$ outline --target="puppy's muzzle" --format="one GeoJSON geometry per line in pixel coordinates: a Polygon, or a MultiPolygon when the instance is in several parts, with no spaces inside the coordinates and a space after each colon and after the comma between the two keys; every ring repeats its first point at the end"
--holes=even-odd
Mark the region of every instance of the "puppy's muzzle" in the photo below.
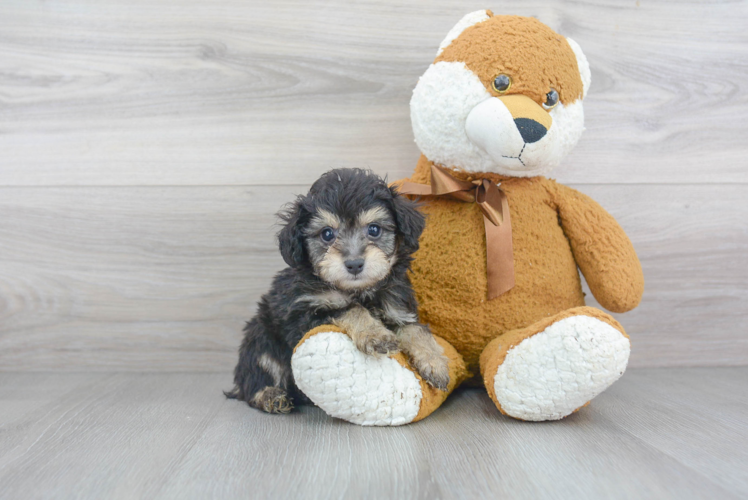
{"type": "Polygon", "coordinates": [[[359,274],[363,271],[365,260],[361,258],[346,260],[344,264],[346,268],[349,273],[355,276],[359,274]]]}

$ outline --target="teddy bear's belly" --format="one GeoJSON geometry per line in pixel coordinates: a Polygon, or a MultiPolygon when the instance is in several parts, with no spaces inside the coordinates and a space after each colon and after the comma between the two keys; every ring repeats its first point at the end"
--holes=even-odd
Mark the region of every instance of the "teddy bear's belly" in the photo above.
{"type": "Polygon", "coordinates": [[[426,228],[420,240],[420,249],[415,255],[411,277],[418,301],[421,320],[431,326],[433,332],[451,343],[464,358],[470,371],[476,376],[479,372],[478,362],[480,354],[489,341],[506,331],[527,326],[540,319],[570,308],[585,305],[579,275],[568,241],[559,225],[556,210],[533,195],[514,200],[508,192],[511,209],[514,263],[516,284],[512,290],[491,301],[487,300],[485,235],[482,214],[476,205],[442,198],[431,200],[422,207],[428,218],[426,228]]]}

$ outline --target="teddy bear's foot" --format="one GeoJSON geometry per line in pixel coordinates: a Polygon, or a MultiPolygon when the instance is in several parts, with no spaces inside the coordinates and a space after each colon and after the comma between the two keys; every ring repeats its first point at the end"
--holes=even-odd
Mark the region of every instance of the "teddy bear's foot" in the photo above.
{"type": "Polygon", "coordinates": [[[567,416],[583,406],[621,377],[627,367],[630,351],[630,342],[621,325],[610,316],[599,310],[589,307],[580,307],[568,310],[523,329],[507,332],[489,343],[481,355],[481,371],[487,391],[501,412],[519,419],[534,421],[557,420],[567,416]]]}
{"type": "Polygon", "coordinates": [[[411,423],[426,417],[439,407],[449,394],[466,376],[465,365],[459,354],[444,340],[436,338],[449,360],[450,382],[446,391],[441,391],[426,383],[409,364],[404,354],[398,353],[387,356],[375,356],[362,353],[342,330],[334,326],[326,325],[308,332],[294,349],[291,364],[296,385],[312,401],[329,415],[360,425],[395,426],[411,423]]]}

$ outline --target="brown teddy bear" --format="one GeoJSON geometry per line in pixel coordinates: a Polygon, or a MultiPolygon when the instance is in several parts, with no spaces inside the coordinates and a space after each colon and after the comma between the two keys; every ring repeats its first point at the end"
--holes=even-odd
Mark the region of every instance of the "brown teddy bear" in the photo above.
{"type": "Polygon", "coordinates": [[[582,101],[590,85],[590,69],[580,47],[535,19],[516,16],[495,16],[488,10],[467,14],[445,37],[432,64],[418,82],[411,101],[411,117],[416,142],[422,153],[412,178],[398,183],[401,192],[420,196],[428,219],[410,275],[419,303],[420,320],[430,326],[450,361],[450,384],[446,393],[429,386],[411,369],[403,354],[379,358],[358,352],[344,333],[333,327],[322,327],[308,333],[293,352],[292,367],[297,385],[328,414],[364,425],[398,425],[422,419],[439,406],[459,383],[483,384],[500,412],[525,420],[556,420],[573,413],[617,380],[624,373],[630,353],[629,339],[621,325],[607,313],[585,305],[579,273],[583,273],[595,298],[608,310],[622,313],[639,305],[644,283],[641,267],[630,241],[611,215],[589,197],[544,177],[577,143],[584,128],[582,101]]]}

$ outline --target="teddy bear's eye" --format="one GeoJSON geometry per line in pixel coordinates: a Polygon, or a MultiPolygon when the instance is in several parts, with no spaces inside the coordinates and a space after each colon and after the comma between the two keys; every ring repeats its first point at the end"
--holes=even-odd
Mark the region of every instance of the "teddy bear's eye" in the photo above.
{"type": "Polygon", "coordinates": [[[499,93],[505,93],[511,86],[511,78],[505,74],[501,74],[496,77],[492,83],[492,86],[495,91],[499,93]]]}
{"type": "Polygon", "coordinates": [[[545,110],[549,110],[553,108],[558,104],[559,98],[558,92],[554,89],[551,88],[549,92],[546,95],[546,99],[544,103],[543,102],[543,107],[545,110]]]}

